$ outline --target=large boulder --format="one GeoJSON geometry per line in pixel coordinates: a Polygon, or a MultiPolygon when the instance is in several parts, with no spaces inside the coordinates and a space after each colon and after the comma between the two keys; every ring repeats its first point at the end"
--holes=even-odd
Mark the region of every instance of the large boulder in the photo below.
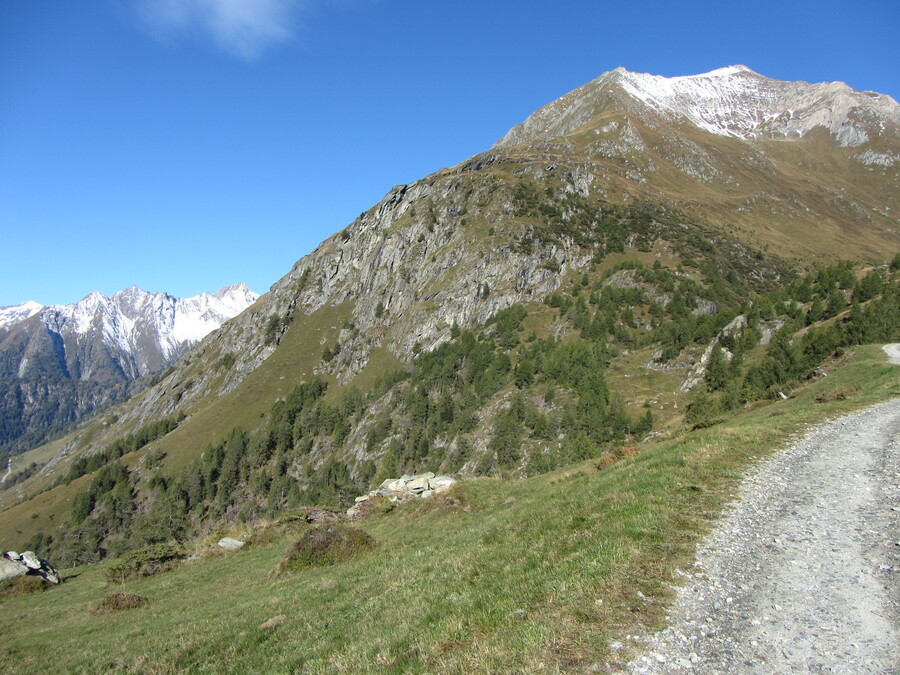
{"type": "Polygon", "coordinates": [[[0,557],[0,581],[3,581],[27,574],[29,569],[26,565],[16,560],[12,560],[5,557],[0,557]]]}
{"type": "Polygon", "coordinates": [[[420,494],[429,489],[429,480],[434,477],[434,474],[425,474],[417,476],[411,477],[409,481],[405,484],[405,489],[409,492],[416,494],[420,494]]]}
{"type": "Polygon", "coordinates": [[[21,556],[21,562],[25,564],[28,567],[33,570],[41,570],[43,562],[31,551],[25,551],[21,556]]]}
{"type": "Polygon", "coordinates": [[[456,481],[454,478],[447,476],[437,476],[430,479],[429,484],[429,489],[437,493],[445,491],[454,485],[456,481]]]}
{"type": "Polygon", "coordinates": [[[33,551],[27,551],[21,554],[10,551],[0,558],[0,581],[26,574],[40,577],[46,581],[56,584],[60,582],[58,572],[47,561],[40,559],[33,551]]]}

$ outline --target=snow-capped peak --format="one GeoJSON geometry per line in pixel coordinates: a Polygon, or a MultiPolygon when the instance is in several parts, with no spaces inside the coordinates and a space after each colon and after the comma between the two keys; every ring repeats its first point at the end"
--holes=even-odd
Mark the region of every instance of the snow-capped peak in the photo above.
{"type": "Polygon", "coordinates": [[[44,306],[34,301],[27,301],[14,306],[0,308],[0,328],[23,321],[38,313],[44,306]]]}
{"type": "Polygon", "coordinates": [[[754,71],[746,66],[737,64],[739,65],[726,66],[709,72],[704,75],[706,77],[725,77],[742,73],[747,73],[757,75],[754,71]]]}
{"type": "Polygon", "coordinates": [[[843,147],[856,147],[864,144],[888,127],[895,129],[900,125],[900,106],[891,96],[854,90],[842,82],[810,84],[802,81],[790,82],[770,79],[743,65],[731,65],[698,75],[671,77],[632,72],[621,67],[607,73],[542,108],[505,135],[496,145],[500,146],[546,140],[577,132],[607,110],[626,112],[652,124],[654,117],[674,121],[685,120],[710,133],[749,140],[764,138],[782,139],[798,138],[817,127],[824,127],[843,147]]]}
{"type": "Polygon", "coordinates": [[[259,295],[254,292],[242,282],[239,282],[230,286],[222,287],[212,295],[227,306],[239,307],[238,313],[255,302],[259,295]]]}
{"type": "Polygon", "coordinates": [[[743,66],[729,66],[704,74],[669,78],[641,73],[624,72],[619,79],[620,85],[627,93],[662,112],[678,113],[687,117],[697,126],[715,134],[740,137],[748,137],[753,134],[776,104],[780,94],[777,87],[768,86],[769,81],[743,66]]]}
{"type": "Polygon", "coordinates": [[[120,368],[132,378],[159,370],[169,364],[189,347],[255,302],[258,296],[241,282],[221,289],[214,294],[204,293],[188,298],[179,299],[165,293],[149,293],[135,286],[124,289],[109,297],[94,291],[81,300],[70,305],[54,305],[43,307],[35,303],[24,303],[15,307],[0,309],[0,327],[12,326],[38,313],[48,330],[62,337],[66,345],[73,341],[78,345],[101,339],[106,348],[120,355],[120,368]]]}
{"type": "Polygon", "coordinates": [[[221,288],[213,294],[207,293],[179,300],[175,308],[173,335],[176,341],[186,341],[197,342],[230,318],[238,314],[255,302],[259,296],[242,283],[239,283],[221,288]]]}
{"type": "Polygon", "coordinates": [[[683,115],[700,128],[715,134],[747,139],[762,137],[782,138],[799,137],[816,127],[824,127],[844,146],[858,146],[870,139],[864,125],[855,119],[854,111],[865,111],[865,115],[900,124],[900,107],[890,96],[855,91],[842,82],[811,84],[804,82],[785,82],[767,78],[742,65],[723,67],[705,74],[669,78],[626,71],[619,76],[621,87],[631,95],[664,113],[683,115]]]}

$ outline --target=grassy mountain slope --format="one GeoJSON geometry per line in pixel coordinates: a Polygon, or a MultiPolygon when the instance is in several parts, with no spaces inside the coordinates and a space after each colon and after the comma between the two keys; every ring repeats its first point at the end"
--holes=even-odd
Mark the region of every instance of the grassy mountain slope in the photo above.
{"type": "Polygon", "coordinates": [[[742,469],[810,423],[899,394],[897,373],[877,347],[865,347],[828,365],[829,376],[800,386],[789,400],[765,402],[714,428],[683,432],[611,464],[590,460],[519,482],[483,478],[463,483],[448,499],[403,507],[360,524],[377,542],[376,548],[338,565],[274,577],[272,572],[302,525],[288,524],[252,531],[250,548],[231,554],[216,553],[213,538],[195,545],[200,558],[154,577],[115,584],[103,581],[105,564],[75,570],[61,587],[39,595],[2,598],[0,665],[18,672],[59,671],[245,672],[249,670],[327,672],[457,672],[582,671],[593,665],[626,660],[633,644],[624,638],[658,624],[678,568],[689,563],[693,546],[733,491],[742,469]],[[106,595],[125,592],[149,599],[143,608],[99,615],[91,612],[106,595]],[[277,615],[285,618],[275,629],[260,626],[277,615]],[[625,643],[625,650],[610,651],[613,639],[625,643]]]}
{"type": "MultiPolygon", "coordinates": [[[[274,403],[314,376],[327,384],[323,402],[331,421],[343,405],[349,425],[339,430],[318,419],[308,435],[293,430],[286,441],[260,440],[264,462],[246,471],[270,471],[273,461],[294,483],[285,505],[303,499],[335,504],[367,489],[369,482],[394,471],[430,469],[454,472],[529,475],[577,458],[606,453],[608,444],[679,425],[690,389],[679,389],[691,366],[732,319],[748,310],[747,299],[787,284],[795,274],[783,259],[745,244],[738,236],[663,202],[635,198],[613,202],[585,185],[583,166],[491,154],[391,191],[384,200],[295,266],[262,300],[196,348],[143,394],[66,439],[61,451],[34,476],[0,493],[0,506],[9,507],[0,532],[0,545],[19,548],[37,532],[57,531],[86,480],[60,485],[80,458],[102,454],[112,443],[167,416],[185,417],[173,431],[122,459],[134,476],[134,510],[146,510],[155,497],[142,456],[151,451],[163,457],[158,470],[171,479],[234,429],[272,435],[274,403]],[[492,382],[428,380],[426,391],[401,381],[417,355],[437,351],[467,330],[493,366],[492,382]],[[317,473],[337,459],[344,486],[315,487],[317,473]],[[572,362],[587,358],[599,374],[591,385],[572,373],[572,362]],[[523,315],[501,329],[493,318],[513,308],[523,315]],[[442,425],[432,410],[443,403],[454,420],[442,425]],[[424,404],[424,421],[413,412],[416,394],[424,404]],[[386,420],[401,424],[392,431],[372,431],[386,420]],[[530,431],[523,435],[511,430],[528,417],[530,431]],[[550,373],[535,370],[549,357],[550,373]],[[586,414],[596,418],[592,425],[579,422],[586,414]]],[[[819,288],[822,302],[833,288],[848,297],[855,279],[819,288]]],[[[756,317],[753,329],[764,332],[780,312],[756,317]]],[[[277,501],[241,514],[252,519],[279,507],[277,501]]],[[[223,496],[213,514],[236,517],[223,496]]],[[[256,495],[264,502],[271,482],[256,495]]],[[[108,552],[101,532],[100,554],[108,552]]]]}
{"type": "Polygon", "coordinates": [[[659,619],[662,605],[635,595],[659,598],[748,461],[804,422],[898,393],[896,374],[877,351],[859,344],[900,340],[900,235],[895,228],[896,174],[877,164],[865,167],[826,136],[754,144],[637,116],[627,107],[596,110],[564,135],[501,146],[409,185],[394,187],[383,200],[302,260],[253,306],[202,342],[140,394],[52,445],[27,454],[0,490],[0,548],[33,548],[63,567],[100,562],[51,594],[62,600],[45,633],[62,642],[81,611],[99,599],[105,559],[170,543],[199,552],[224,532],[255,532],[255,545],[230,557],[207,556],[161,577],[127,584],[152,600],[146,608],[94,620],[83,628],[99,638],[50,665],[21,632],[0,657],[37,667],[222,671],[260,660],[277,670],[334,671],[366,663],[374,669],[458,670],[577,669],[606,657],[605,640],[659,619]],[[378,541],[376,549],[331,569],[291,577],[268,577],[289,542],[306,530],[296,522],[310,506],[341,510],[384,479],[424,469],[468,479],[450,497],[398,508],[379,502],[360,525],[378,541]],[[228,578],[233,595],[208,597],[205,579],[228,578]],[[286,623],[271,633],[255,626],[282,613],[286,623]],[[131,629],[156,635],[143,645],[124,637],[131,629]]]}
{"type": "MultiPolygon", "coordinates": [[[[707,291],[689,278],[680,280],[661,266],[647,268],[635,261],[623,261],[601,273],[593,282],[584,274],[545,298],[543,305],[516,304],[495,314],[478,332],[453,327],[449,341],[416,357],[409,368],[384,373],[365,391],[353,385],[331,389],[327,378],[317,376],[303,381],[264,412],[251,414],[251,426],[241,427],[236,416],[201,451],[166,454],[199,428],[177,418],[145,428],[95,455],[76,459],[50,490],[7,510],[6,529],[32,532],[28,544],[67,565],[93,561],[146,544],[201,535],[222,522],[254,522],[306,504],[346,508],[357,495],[400,473],[423,470],[468,475],[530,477],[585,458],[613,460],[642,438],[677,433],[682,424],[705,427],[761,399],[779,397],[812,372],[824,358],[860,341],[895,339],[900,306],[897,282],[874,270],[858,281],[848,265],[828,267],[794,281],[789,287],[709,313],[690,313],[688,306],[712,307],[702,295],[728,294],[730,288],[718,276],[707,291]],[[855,303],[846,310],[848,293],[855,303]]],[[[334,349],[326,346],[320,366],[334,360],[334,349]]],[[[239,388],[225,397],[240,401],[239,388]]]]}

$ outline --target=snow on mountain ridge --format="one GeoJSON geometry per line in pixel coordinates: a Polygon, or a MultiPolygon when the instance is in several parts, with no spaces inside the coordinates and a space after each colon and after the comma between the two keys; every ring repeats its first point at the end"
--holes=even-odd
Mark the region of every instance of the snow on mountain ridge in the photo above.
{"type": "Polygon", "coordinates": [[[225,306],[235,308],[235,315],[239,313],[244,309],[255,302],[259,295],[254,292],[241,281],[235,284],[221,288],[211,295],[219,300],[223,302],[225,306]]]}
{"type": "Polygon", "coordinates": [[[854,90],[842,82],[823,83],[789,82],[768,78],[745,66],[733,65],[698,75],[668,77],[632,72],[620,67],[567,94],[542,108],[511,130],[494,145],[501,146],[554,138],[576,132],[609,106],[617,107],[642,115],[647,108],[666,119],[685,118],[694,125],[710,133],[749,140],[759,138],[797,138],[817,127],[825,127],[843,147],[857,147],[869,141],[872,133],[879,134],[890,124],[895,132],[900,125],[900,106],[891,96],[854,90]]]}
{"type": "Polygon", "coordinates": [[[623,89],[633,96],[650,104],[662,111],[671,111],[683,114],[699,127],[716,134],[740,137],[751,136],[764,120],[767,110],[771,110],[777,103],[780,93],[776,88],[765,86],[766,79],[746,67],[730,66],[701,75],[667,78],[660,76],[625,71],[621,75],[620,82],[623,89]]]}
{"type": "Polygon", "coordinates": [[[165,293],[149,293],[135,286],[124,289],[109,297],[95,291],[74,304],[41,306],[37,303],[23,303],[14,307],[0,309],[0,327],[11,326],[38,314],[42,323],[52,332],[78,344],[85,344],[99,336],[107,347],[123,356],[122,368],[133,378],[157,370],[162,363],[169,363],[187,348],[251,305],[259,296],[242,283],[221,288],[214,294],[206,292],[187,298],[177,298],[165,293]]]}
{"type": "Polygon", "coordinates": [[[843,146],[855,147],[869,140],[865,130],[854,124],[851,113],[855,109],[864,108],[879,116],[900,122],[900,106],[889,96],[855,91],[842,82],[811,84],[803,82],[784,82],[764,77],[744,66],[730,66],[700,75],[668,78],[646,74],[625,72],[621,74],[621,85],[627,92],[659,109],[683,114],[699,127],[716,134],[744,138],[763,136],[800,136],[818,126],[825,126],[843,146]]]}
{"type": "Polygon", "coordinates": [[[0,308],[0,328],[24,321],[40,311],[44,306],[34,301],[27,301],[14,306],[4,307],[0,308]]]}

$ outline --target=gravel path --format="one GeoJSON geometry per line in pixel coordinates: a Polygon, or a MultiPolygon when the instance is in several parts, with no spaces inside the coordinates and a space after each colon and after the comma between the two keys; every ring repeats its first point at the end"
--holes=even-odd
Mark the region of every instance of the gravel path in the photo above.
{"type": "Polygon", "coordinates": [[[900,673],[900,398],[816,427],[792,446],[760,464],[745,481],[740,497],[699,549],[697,561],[670,614],[670,627],[644,641],[645,652],[627,667],[631,673],[900,673]]]}
{"type": "Polygon", "coordinates": [[[896,344],[888,344],[883,347],[884,351],[888,354],[890,362],[896,365],[900,365],[900,344],[894,343],[896,344]]]}

